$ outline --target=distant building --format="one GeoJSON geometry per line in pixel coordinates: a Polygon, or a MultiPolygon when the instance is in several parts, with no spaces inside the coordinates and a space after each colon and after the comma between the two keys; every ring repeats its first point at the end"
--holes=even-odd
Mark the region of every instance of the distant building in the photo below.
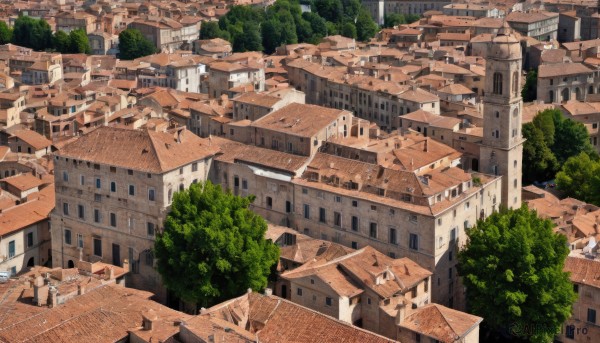
{"type": "Polygon", "coordinates": [[[534,38],[540,41],[549,41],[557,39],[559,20],[559,14],[557,13],[542,11],[532,11],[526,12],[511,12],[506,16],[506,20],[514,30],[525,36],[534,38]]]}

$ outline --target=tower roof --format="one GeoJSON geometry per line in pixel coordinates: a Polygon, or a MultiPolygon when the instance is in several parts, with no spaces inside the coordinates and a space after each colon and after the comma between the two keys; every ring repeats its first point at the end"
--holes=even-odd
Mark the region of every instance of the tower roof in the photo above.
{"type": "Polygon", "coordinates": [[[508,23],[504,21],[503,25],[492,40],[492,44],[491,48],[490,53],[487,57],[494,59],[518,59],[522,58],[521,49],[519,42],[514,36],[510,27],[508,23]]]}

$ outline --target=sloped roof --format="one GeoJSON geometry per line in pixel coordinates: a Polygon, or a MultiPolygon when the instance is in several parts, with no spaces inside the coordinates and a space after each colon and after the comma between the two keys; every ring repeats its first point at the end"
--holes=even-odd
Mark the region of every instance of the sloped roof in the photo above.
{"type": "Polygon", "coordinates": [[[12,133],[12,135],[22,140],[33,147],[34,149],[39,150],[43,149],[51,145],[53,143],[47,139],[43,136],[36,132],[31,130],[17,130],[12,133]]]}
{"type": "Polygon", "coordinates": [[[600,261],[585,259],[586,258],[568,257],[565,261],[564,270],[565,271],[570,273],[570,278],[572,282],[588,285],[596,288],[600,288],[600,261]]]}
{"type": "Polygon", "coordinates": [[[462,338],[481,322],[484,319],[467,313],[454,310],[438,304],[429,304],[416,310],[416,312],[406,317],[400,324],[400,326],[433,338],[445,343],[452,343],[457,341],[462,338]]]}
{"type": "Polygon", "coordinates": [[[72,158],[146,172],[161,173],[172,170],[189,163],[207,158],[214,155],[218,152],[218,148],[210,145],[207,139],[200,138],[190,132],[183,131],[178,142],[177,134],[144,130],[134,130],[109,127],[101,127],[83,136],[76,141],[65,146],[58,152],[59,156],[72,158]]]}

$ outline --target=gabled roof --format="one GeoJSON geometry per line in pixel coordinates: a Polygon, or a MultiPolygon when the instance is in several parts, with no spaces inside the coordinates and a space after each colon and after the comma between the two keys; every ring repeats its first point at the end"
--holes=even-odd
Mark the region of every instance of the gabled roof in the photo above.
{"type": "Polygon", "coordinates": [[[50,146],[52,142],[43,136],[36,132],[31,130],[17,130],[12,133],[12,136],[16,137],[30,145],[36,150],[40,150],[50,146]]]}
{"type": "Polygon", "coordinates": [[[153,173],[163,173],[192,162],[202,160],[214,155],[218,152],[218,148],[210,145],[210,141],[198,137],[190,132],[183,131],[178,139],[177,134],[144,130],[134,130],[109,127],[100,127],[62,148],[56,155],[124,168],[153,173]]]}
{"type": "Polygon", "coordinates": [[[438,304],[429,304],[416,310],[416,312],[406,317],[399,325],[410,330],[433,338],[445,343],[453,343],[460,340],[481,322],[483,318],[462,312],[454,310],[438,304]]]}
{"type": "Polygon", "coordinates": [[[568,257],[565,261],[564,270],[565,271],[570,273],[570,278],[572,282],[583,284],[597,288],[600,288],[600,261],[574,257],[568,257]]]}

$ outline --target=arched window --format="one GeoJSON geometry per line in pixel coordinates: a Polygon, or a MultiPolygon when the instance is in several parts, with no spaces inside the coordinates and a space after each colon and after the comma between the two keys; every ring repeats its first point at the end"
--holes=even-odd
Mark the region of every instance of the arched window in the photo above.
{"type": "Polygon", "coordinates": [[[568,88],[564,88],[561,95],[562,95],[562,100],[563,102],[571,100],[570,99],[570,92],[568,88]]]}
{"type": "Polygon", "coordinates": [[[515,70],[515,72],[513,72],[512,81],[512,86],[513,96],[516,97],[518,96],[518,85],[519,81],[518,74],[515,70]]]}
{"type": "Polygon", "coordinates": [[[497,72],[493,74],[493,93],[498,95],[502,95],[502,89],[503,85],[502,74],[497,72]]]}
{"type": "Polygon", "coordinates": [[[589,86],[588,93],[589,94],[594,94],[594,86],[589,86]]]}

